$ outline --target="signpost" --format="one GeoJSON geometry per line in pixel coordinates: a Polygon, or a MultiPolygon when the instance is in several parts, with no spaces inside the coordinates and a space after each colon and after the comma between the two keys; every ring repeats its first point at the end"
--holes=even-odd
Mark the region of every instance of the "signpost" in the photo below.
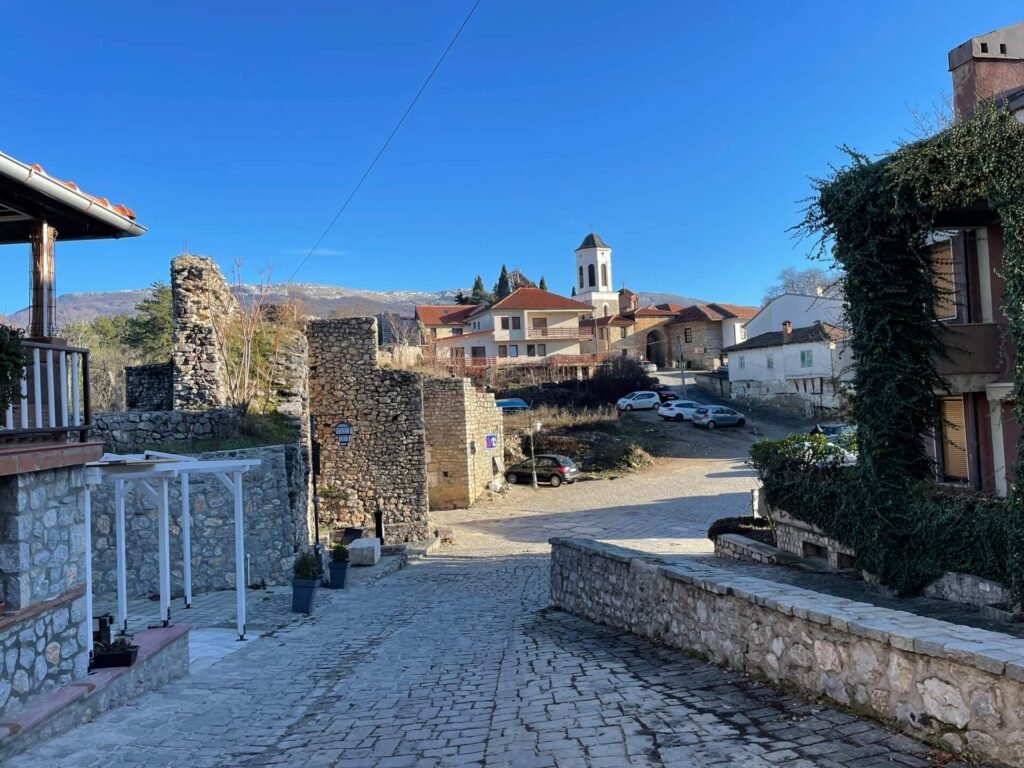
{"type": "Polygon", "coordinates": [[[497,447],[497,434],[485,434],[485,446],[490,452],[490,466],[492,479],[489,488],[489,492],[494,493],[497,489],[495,479],[495,470],[494,451],[497,447]]]}

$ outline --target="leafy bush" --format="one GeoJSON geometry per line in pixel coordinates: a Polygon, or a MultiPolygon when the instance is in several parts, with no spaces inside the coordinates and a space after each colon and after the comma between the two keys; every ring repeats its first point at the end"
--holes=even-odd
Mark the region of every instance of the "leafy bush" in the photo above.
{"type": "Polygon", "coordinates": [[[22,369],[26,365],[27,357],[23,343],[23,332],[19,329],[0,324],[0,411],[4,410],[21,397],[21,385],[22,369]]]}
{"type": "Polygon", "coordinates": [[[318,579],[322,576],[323,570],[320,559],[314,552],[302,552],[295,558],[293,569],[293,575],[295,579],[310,580],[318,579]]]}
{"type": "Polygon", "coordinates": [[[347,562],[349,558],[349,554],[348,547],[339,543],[332,548],[332,562],[336,563],[347,562]]]}

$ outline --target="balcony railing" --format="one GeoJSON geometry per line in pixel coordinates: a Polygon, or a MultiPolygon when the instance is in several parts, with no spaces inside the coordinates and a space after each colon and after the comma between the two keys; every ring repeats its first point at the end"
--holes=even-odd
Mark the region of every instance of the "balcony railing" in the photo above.
{"type": "Polygon", "coordinates": [[[27,363],[22,371],[20,398],[9,406],[0,421],[0,440],[28,438],[54,438],[76,434],[79,440],[85,440],[91,419],[89,384],[88,350],[50,343],[26,341],[22,343],[26,351],[27,363]]]}
{"type": "Polygon", "coordinates": [[[985,375],[992,376],[1003,374],[1009,375],[1010,349],[1001,337],[999,326],[990,323],[956,324],[951,323],[942,325],[942,338],[946,355],[936,360],[937,372],[944,377],[985,375]]]}
{"type": "Polygon", "coordinates": [[[593,328],[570,328],[554,327],[552,328],[531,328],[527,329],[527,339],[588,339],[593,337],[593,328]]]}

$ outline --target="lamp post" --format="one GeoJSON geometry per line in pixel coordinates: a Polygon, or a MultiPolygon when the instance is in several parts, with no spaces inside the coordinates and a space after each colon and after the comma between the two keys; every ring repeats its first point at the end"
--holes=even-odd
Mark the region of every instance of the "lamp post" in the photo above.
{"type": "Polygon", "coordinates": [[[538,482],[536,468],[534,449],[534,434],[539,432],[542,426],[542,422],[538,421],[531,424],[530,439],[530,446],[531,464],[532,480],[531,484],[533,488],[538,488],[538,482]]]}

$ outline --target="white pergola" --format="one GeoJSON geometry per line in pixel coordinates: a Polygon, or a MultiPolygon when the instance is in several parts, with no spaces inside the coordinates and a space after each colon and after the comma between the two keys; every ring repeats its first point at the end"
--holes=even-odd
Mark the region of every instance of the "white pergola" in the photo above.
{"type": "Polygon", "coordinates": [[[233,496],[237,625],[239,640],[244,640],[246,623],[245,596],[246,589],[244,539],[244,521],[242,497],[244,473],[261,462],[255,459],[201,460],[190,457],[148,450],[144,454],[104,454],[99,461],[86,465],[85,486],[85,544],[86,618],[89,652],[93,651],[92,628],[93,616],[92,573],[91,488],[106,481],[114,484],[117,588],[118,615],[117,624],[122,633],[126,632],[128,616],[127,601],[125,540],[125,501],[128,493],[134,490],[141,493],[155,505],[158,510],[160,619],[164,627],[170,624],[170,570],[169,483],[175,479],[181,479],[181,523],[185,606],[192,607],[189,477],[194,474],[213,474],[233,496]]]}

